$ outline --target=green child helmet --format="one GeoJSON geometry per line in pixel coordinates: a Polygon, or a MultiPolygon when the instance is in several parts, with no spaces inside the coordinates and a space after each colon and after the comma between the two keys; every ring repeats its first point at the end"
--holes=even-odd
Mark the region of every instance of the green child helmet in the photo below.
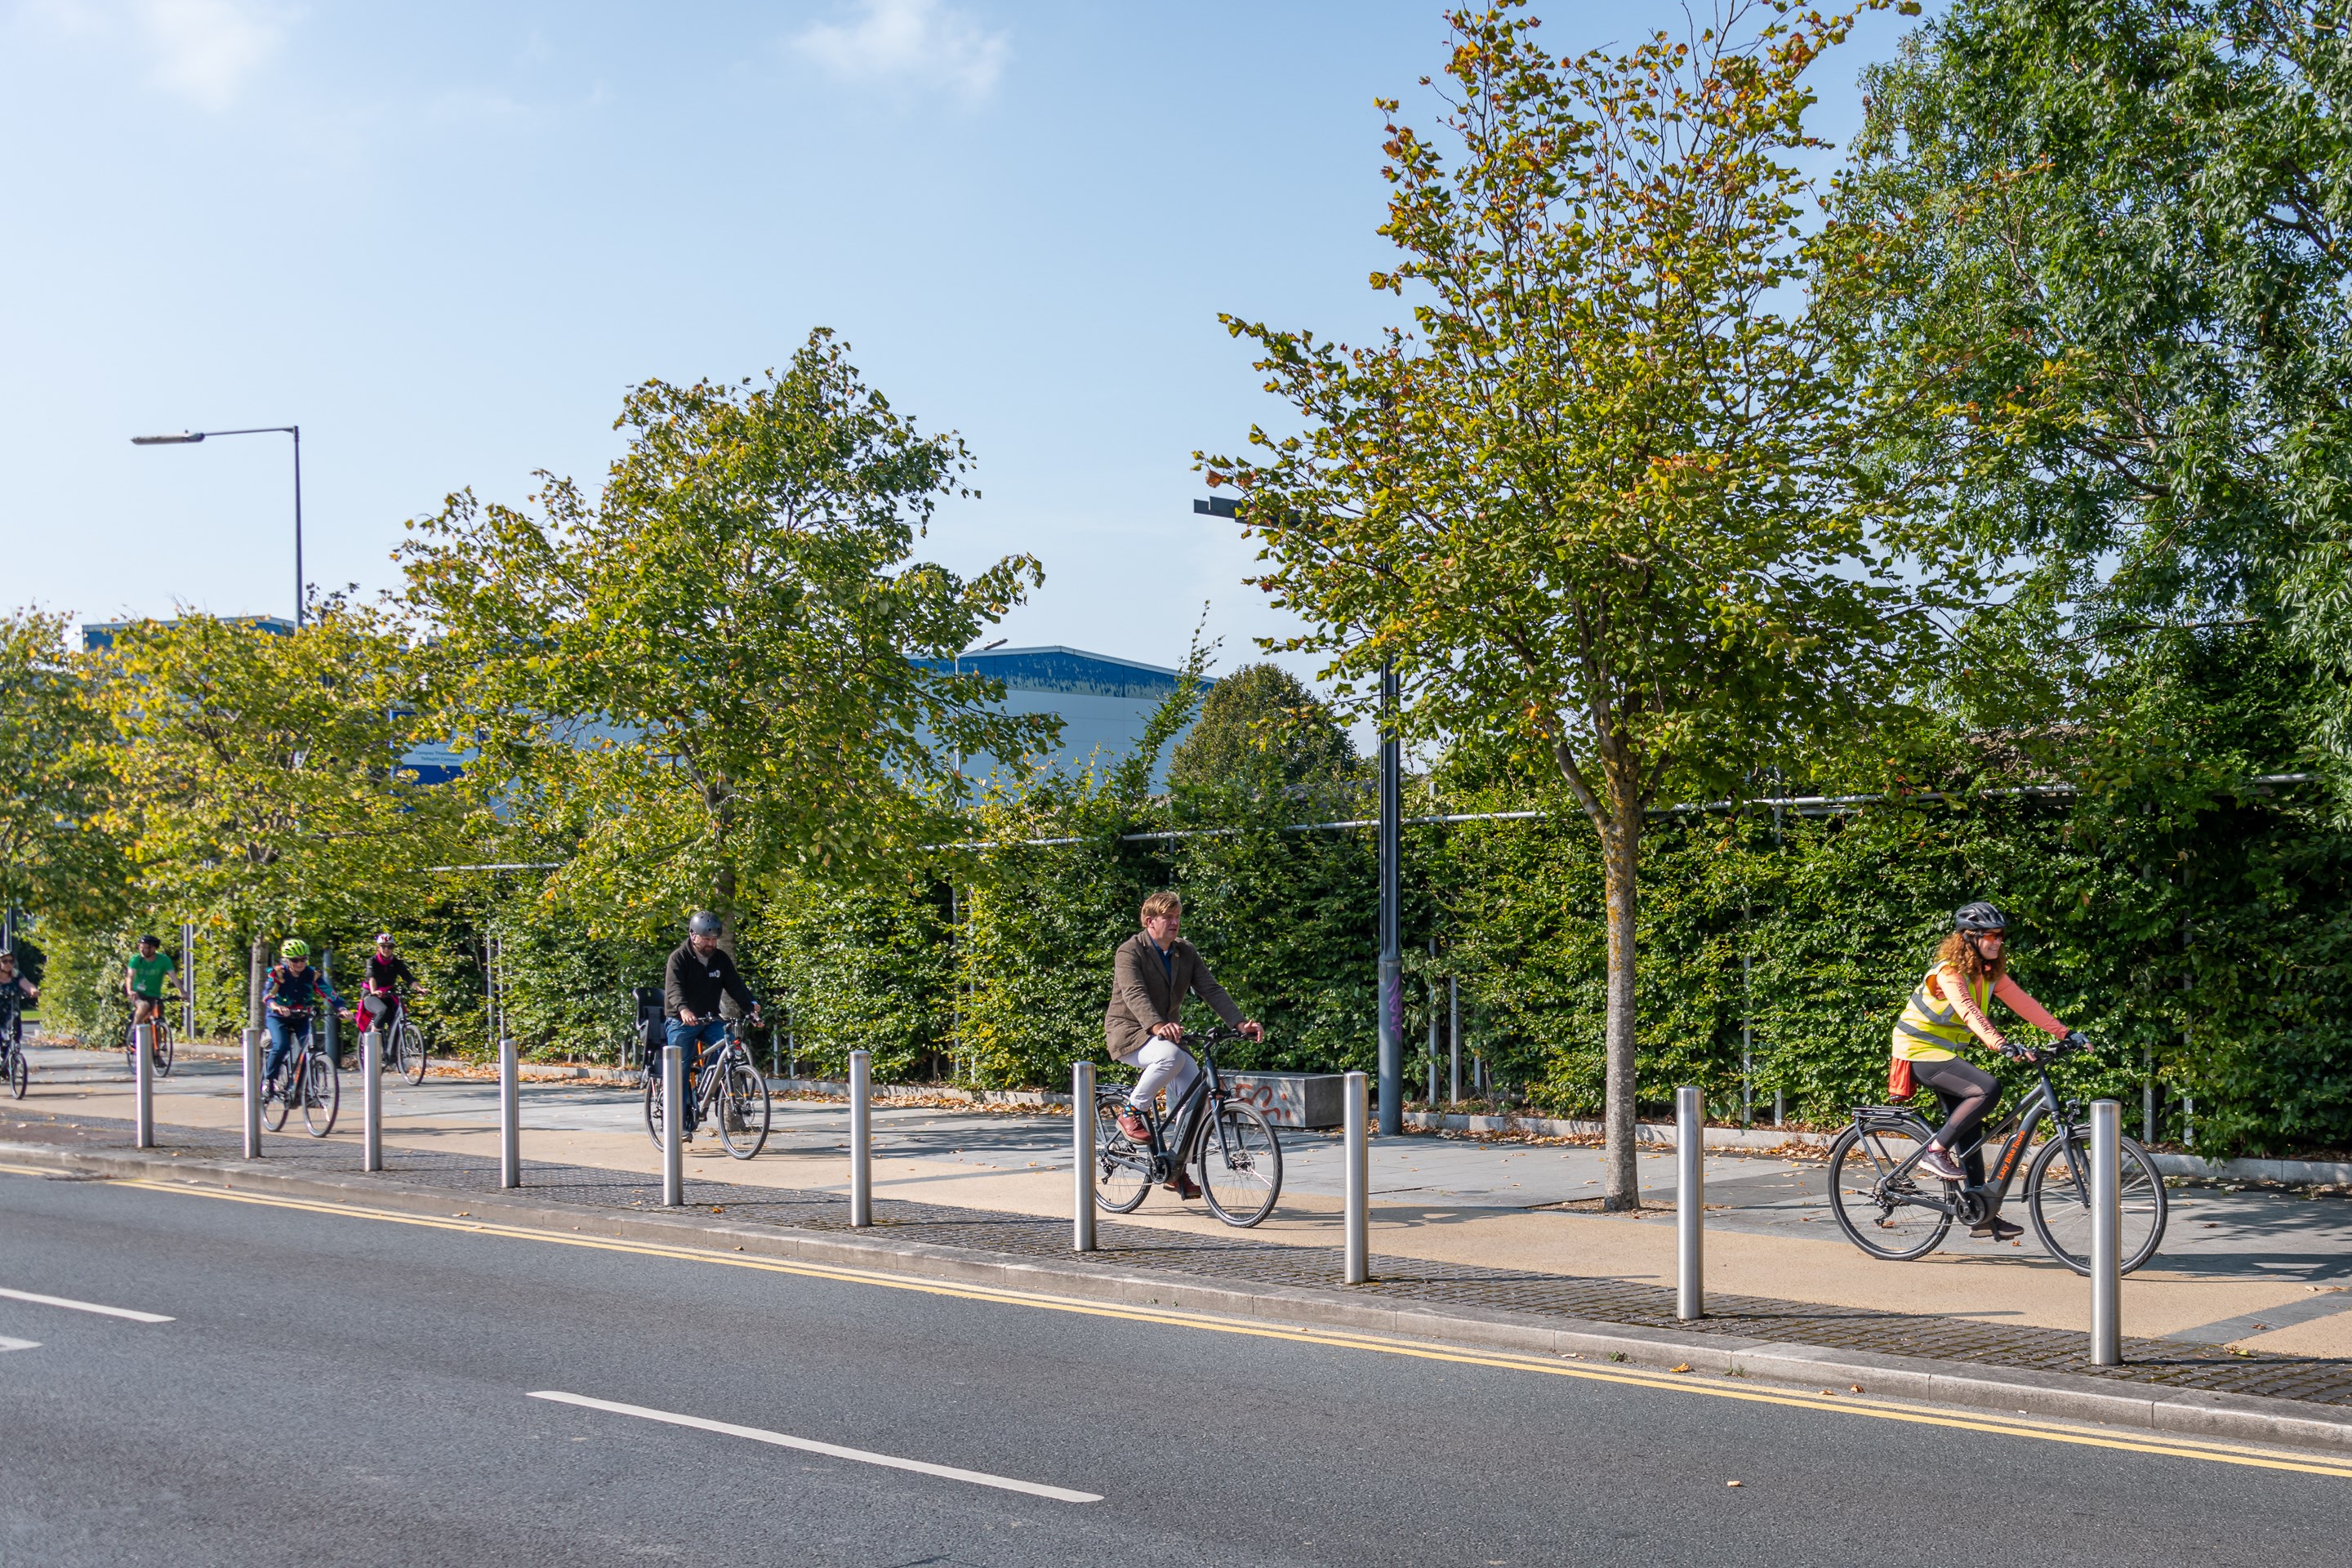
{"type": "Polygon", "coordinates": [[[288,959],[298,958],[308,959],[310,952],[309,944],[300,939],[289,939],[282,943],[280,949],[281,956],[288,959]]]}

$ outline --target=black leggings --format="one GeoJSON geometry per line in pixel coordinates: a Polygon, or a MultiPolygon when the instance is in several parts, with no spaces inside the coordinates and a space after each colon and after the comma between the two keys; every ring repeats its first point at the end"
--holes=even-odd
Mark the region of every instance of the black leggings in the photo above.
{"type": "MultiPolygon", "coordinates": [[[[1916,1081],[1937,1093],[1948,1117],[1935,1142],[1950,1152],[1973,1141],[1986,1116],[1999,1100],[2001,1087],[1990,1074],[1959,1058],[1914,1062],[1916,1081]]],[[[1985,1180],[1981,1149],[1973,1149],[1965,1156],[1964,1164],[1970,1185],[1981,1185],[1985,1180]]]]}

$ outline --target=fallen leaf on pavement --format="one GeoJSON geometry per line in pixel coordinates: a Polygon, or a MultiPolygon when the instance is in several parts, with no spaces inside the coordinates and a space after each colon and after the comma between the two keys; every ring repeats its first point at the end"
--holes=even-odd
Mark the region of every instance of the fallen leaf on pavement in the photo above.
{"type": "Polygon", "coordinates": [[[1739,1480],[1735,1479],[1727,1481],[1727,1487],[1737,1489],[1742,1487],[1743,1483],[1739,1480]]]}
{"type": "Polygon", "coordinates": [[[1858,1394],[1864,1393],[1863,1385],[1857,1384],[1851,1384],[1850,1389],[1852,1393],[1858,1394]]]}
{"type": "Polygon", "coordinates": [[[1686,1362],[1676,1365],[1670,1369],[1671,1372],[1679,1373],[1691,1372],[1692,1368],[1686,1362]]]}

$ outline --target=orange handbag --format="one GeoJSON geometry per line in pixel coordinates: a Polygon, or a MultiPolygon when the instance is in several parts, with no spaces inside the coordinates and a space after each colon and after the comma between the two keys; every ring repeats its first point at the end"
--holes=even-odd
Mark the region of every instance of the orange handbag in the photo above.
{"type": "Polygon", "coordinates": [[[1916,1078],[1912,1061],[1905,1058],[1895,1058],[1891,1060],[1888,1077],[1888,1093],[1891,1100],[1898,1102],[1908,1100],[1916,1093],[1916,1078]]]}

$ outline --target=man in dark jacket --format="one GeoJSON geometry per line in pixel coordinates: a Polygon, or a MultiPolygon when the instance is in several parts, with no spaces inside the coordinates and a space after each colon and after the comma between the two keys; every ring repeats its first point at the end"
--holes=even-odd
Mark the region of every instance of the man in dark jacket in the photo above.
{"type": "MultiPolygon", "coordinates": [[[[1120,945],[1115,956],[1113,987],[1106,1016],[1107,1048],[1115,1059],[1139,1068],[1139,1079],[1118,1121],[1121,1131],[1139,1145],[1148,1142],[1150,1133],[1139,1114],[1164,1088],[1171,1110],[1181,1102],[1199,1069],[1181,1044],[1181,1012],[1189,994],[1200,996],[1228,1026],[1236,1026],[1253,1040],[1263,1037],[1259,1024],[1244,1020],[1240,1009],[1213,977],[1194,946],[1179,936],[1182,904],[1172,890],[1151,893],[1140,908],[1141,932],[1120,945]]],[[[1199,1188],[1181,1171],[1167,1185],[1187,1199],[1198,1195],[1199,1188]]]]}
{"type": "MultiPolygon", "coordinates": [[[[697,1121],[692,1086],[698,1074],[702,1044],[723,1042],[727,1029],[720,1015],[721,996],[731,997],[754,1025],[761,1021],[761,1005],[742,981],[730,956],[719,948],[720,923],[715,913],[697,910],[689,919],[688,939],[671,952],[666,964],[664,984],[667,1044],[680,1047],[687,1074],[687,1124],[689,1137],[697,1121]]],[[[661,1075],[661,1058],[656,1055],[648,1068],[657,1083],[661,1075]]]]}

